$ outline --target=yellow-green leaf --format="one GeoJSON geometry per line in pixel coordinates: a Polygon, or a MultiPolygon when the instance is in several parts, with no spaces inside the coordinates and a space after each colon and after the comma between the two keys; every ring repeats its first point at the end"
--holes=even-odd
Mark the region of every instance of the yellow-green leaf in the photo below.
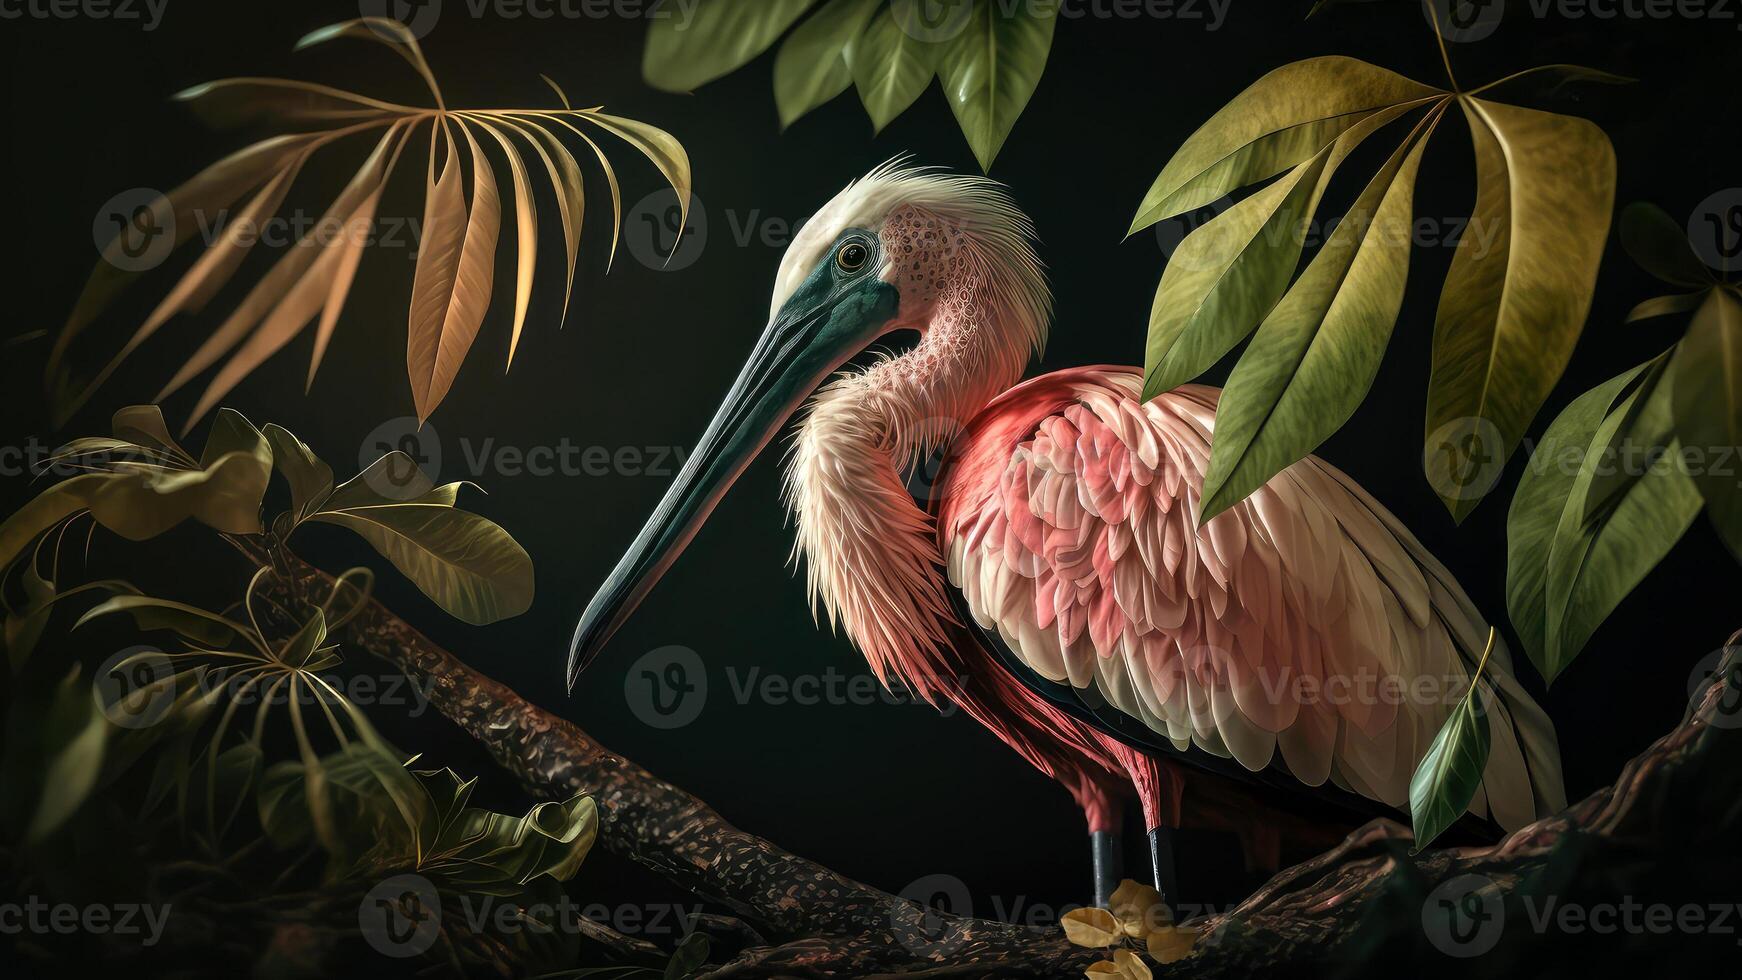
{"type": "Polygon", "coordinates": [[[276,424],[267,424],[262,432],[272,447],[274,463],[289,485],[291,491],[293,520],[299,523],[321,505],[334,489],[334,476],[331,467],[314,454],[310,448],[293,434],[276,424]]]}
{"type": "Polygon", "coordinates": [[[1626,316],[1624,322],[1631,323],[1643,320],[1697,310],[1704,302],[1707,296],[1707,290],[1702,289],[1694,292],[1661,296],[1639,302],[1626,316]]]}
{"type": "Polygon", "coordinates": [[[1708,515],[1733,554],[1742,561],[1742,487],[1738,486],[1736,455],[1742,445],[1742,304],[1728,288],[1714,289],[1695,315],[1671,365],[1675,431],[1682,447],[1699,458],[1689,460],[1694,480],[1706,504],[1708,515]]]}
{"type": "Polygon", "coordinates": [[[246,636],[252,633],[249,629],[220,615],[188,604],[136,594],[115,595],[86,611],[74,624],[74,630],[99,617],[123,613],[128,614],[140,630],[169,630],[192,643],[209,648],[218,648],[239,636],[246,636]]]}
{"type": "Polygon", "coordinates": [[[60,828],[83,804],[96,784],[101,771],[111,726],[91,694],[89,683],[75,666],[54,694],[41,730],[33,734],[46,752],[39,797],[25,829],[25,844],[37,843],[60,828]]]}
{"type": "Polygon", "coordinates": [[[672,188],[680,206],[680,240],[682,228],[686,223],[692,195],[693,184],[690,160],[681,143],[669,133],[658,127],[632,119],[596,112],[586,112],[584,117],[623,139],[649,159],[666,179],[672,188]]]}
{"type": "Polygon", "coordinates": [[[1514,496],[1508,518],[1508,608],[1525,650],[1544,677],[1552,682],[1578,654],[1595,630],[1680,538],[1700,510],[1700,495],[1682,465],[1679,445],[1674,442],[1667,371],[1670,355],[1664,354],[1578,397],[1550,426],[1530,462],[1514,496]]]}
{"type": "Polygon", "coordinates": [[[63,520],[87,508],[88,494],[111,478],[106,474],[83,474],[49,487],[0,522],[0,572],[8,568],[37,537],[63,520]]]}
{"type": "Polygon", "coordinates": [[[1364,398],[1376,375],[1402,302],[1409,263],[1414,185],[1421,155],[1436,119],[1430,117],[1400,146],[1372,180],[1305,271],[1260,327],[1254,340],[1233,371],[1218,406],[1211,458],[1204,478],[1201,523],[1243,499],[1283,469],[1308,454],[1346,422],[1364,398]]]}
{"type": "Polygon", "coordinates": [[[1255,329],[1283,295],[1297,267],[1314,211],[1330,178],[1342,161],[1369,135],[1409,110],[1404,106],[1375,111],[1341,133],[1283,177],[1254,193],[1188,235],[1169,258],[1152,306],[1146,345],[1144,399],[1150,398],[1190,381],[1211,367],[1255,329]]]}
{"type": "Polygon", "coordinates": [[[309,519],[349,528],[364,538],[445,611],[470,624],[482,625],[518,615],[530,607],[535,582],[530,557],[506,531],[486,518],[453,508],[451,490],[437,489],[415,499],[350,505],[337,493],[309,519]]]}
{"type": "Polygon", "coordinates": [[[1430,99],[1442,92],[1366,62],[1341,56],[1315,58],[1286,65],[1265,75],[1222,108],[1189,137],[1162,170],[1139,207],[1131,229],[1133,233],[1157,221],[1201,207],[1237,188],[1277,175],[1309,158],[1342,132],[1379,109],[1430,99]]]}
{"type": "MultiPolygon", "coordinates": [[[[1474,430],[1496,444],[1464,448],[1500,462],[1509,456],[1563,370],[1582,329],[1609,226],[1615,178],[1615,157],[1609,141],[1599,128],[1581,119],[1464,97],[1460,101],[1472,130],[1477,167],[1477,200],[1470,225],[1460,237],[1437,312],[1428,396],[1427,433],[1474,430]]],[[[1486,488],[1453,493],[1437,488],[1454,519],[1461,521],[1480,500],[1486,488]]]]}

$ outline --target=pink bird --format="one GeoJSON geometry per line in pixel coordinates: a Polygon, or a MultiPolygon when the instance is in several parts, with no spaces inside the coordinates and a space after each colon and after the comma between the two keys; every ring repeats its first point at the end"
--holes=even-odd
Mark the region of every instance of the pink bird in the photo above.
{"type": "MultiPolygon", "coordinates": [[[[1322,807],[1326,801],[1403,808],[1412,773],[1473,673],[1489,627],[1447,570],[1385,509],[1341,472],[1309,455],[1200,527],[1199,497],[1215,425],[1217,390],[1190,384],[1143,403],[1139,370],[1109,366],[1068,369],[1016,384],[1045,341],[1052,303],[1030,223],[996,182],[904,166],[897,160],[852,183],[805,224],[779,265],[768,327],[678,478],[582,617],[570,648],[570,685],[692,538],[726,490],[794,415],[801,415],[786,474],[810,598],[862,653],[880,681],[962,709],[1074,795],[1090,827],[1098,901],[1118,882],[1119,799],[1134,791],[1149,831],[1158,888],[1169,884],[1164,830],[1179,825],[1198,770],[1250,783],[1259,794],[1294,788],[1287,809],[1322,807]],[[885,336],[910,329],[919,339],[909,350],[842,373],[849,360],[885,336]],[[912,470],[941,451],[944,465],[922,502],[909,489],[912,470]]],[[[1503,643],[1489,658],[1491,755],[1469,812],[1512,829],[1565,807],[1553,725],[1518,683],[1503,643]]]]}

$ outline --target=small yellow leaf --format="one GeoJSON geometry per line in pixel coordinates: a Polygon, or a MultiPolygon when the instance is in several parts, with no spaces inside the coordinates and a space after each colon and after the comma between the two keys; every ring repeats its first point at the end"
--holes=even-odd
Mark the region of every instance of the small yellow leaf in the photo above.
{"type": "Polygon", "coordinates": [[[1129,950],[1121,949],[1115,953],[1114,961],[1123,980],[1153,980],[1153,973],[1145,962],[1135,953],[1129,950]]]}
{"type": "Polygon", "coordinates": [[[1154,888],[1126,878],[1112,893],[1109,900],[1110,910],[1123,928],[1126,935],[1135,938],[1143,937],[1154,928],[1172,924],[1172,915],[1160,892],[1154,888]]]}
{"type": "Polygon", "coordinates": [[[1116,963],[1111,960],[1103,960],[1090,965],[1085,971],[1085,976],[1092,980],[1104,977],[1119,977],[1120,971],[1116,963]]]}
{"type": "Polygon", "coordinates": [[[1111,912],[1104,909],[1084,907],[1070,911],[1062,917],[1061,924],[1068,940],[1073,944],[1090,948],[1102,948],[1114,945],[1122,939],[1123,933],[1121,925],[1111,912]]]}
{"type": "Polygon", "coordinates": [[[1162,964],[1169,964],[1184,958],[1190,954],[1198,937],[1198,929],[1168,926],[1148,933],[1146,944],[1149,955],[1162,964]]]}

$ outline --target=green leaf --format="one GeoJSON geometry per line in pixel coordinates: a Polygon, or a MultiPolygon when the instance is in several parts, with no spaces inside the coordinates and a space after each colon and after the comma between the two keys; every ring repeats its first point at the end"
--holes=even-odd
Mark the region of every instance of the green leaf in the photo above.
{"type": "Polygon", "coordinates": [[[253,796],[264,765],[264,751],[251,741],[241,741],[226,748],[214,757],[208,756],[190,769],[187,791],[190,797],[202,800],[209,826],[214,836],[222,837],[253,796]]]}
{"type": "Polygon", "coordinates": [[[317,509],[343,509],[406,501],[427,495],[436,489],[434,484],[411,457],[397,449],[382,455],[356,476],[337,487],[317,509]]]}
{"type": "Polygon", "coordinates": [[[108,474],[82,474],[49,487],[0,523],[0,570],[6,569],[43,533],[67,518],[87,509],[89,495],[111,478],[108,474]]]}
{"type": "MultiPolygon", "coordinates": [[[[239,414],[226,410],[218,416],[201,461],[194,461],[169,437],[160,413],[153,406],[119,411],[114,422],[117,438],[154,452],[149,463],[132,460],[114,463],[108,472],[81,474],[43,493],[44,499],[55,493],[59,499],[40,501],[29,524],[58,509],[64,516],[80,509],[70,501],[77,500],[99,524],[130,540],[144,540],[158,535],[191,517],[225,533],[260,533],[259,509],[272,469],[272,451],[268,441],[239,414]]],[[[0,562],[6,561],[15,538],[0,530],[0,562]]]]}
{"type": "Polygon", "coordinates": [[[593,799],[578,794],[566,801],[538,803],[520,818],[478,809],[467,809],[453,820],[435,847],[440,857],[431,869],[458,887],[484,892],[507,885],[525,885],[541,875],[565,882],[576,873],[596,839],[599,824],[593,799]]]}
{"type": "Polygon", "coordinates": [[[279,848],[288,849],[312,839],[313,828],[303,787],[304,773],[301,762],[287,760],[266,768],[255,796],[261,826],[266,836],[279,848]]]}
{"type": "Polygon", "coordinates": [[[167,453],[183,461],[189,469],[196,465],[193,459],[172,436],[158,406],[153,404],[130,406],[117,410],[111,420],[111,431],[116,438],[141,447],[167,453]]]}
{"type": "MultiPolygon", "coordinates": [[[[433,842],[439,820],[438,808],[420,781],[377,736],[365,741],[354,741],[338,751],[318,759],[319,784],[334,821],[332,841],[322,841],[337,868],[345,872],[365,855],[382,864],[418,867],[428,852],[426,842],[433,842]]],[[[261,823],[268,836],[280,847],[292,847],[314,838],[316,814],[311,801],[308,765],[295,761],[276,764],[264,774],[256,797],[261,823]]]]}
{"type": "Polygon", "coordinates": [[[1007,13],[995,1],[980,0],[964,30],[952,40],[948,51],[940,60],[938,70],[952,110],[983,171],[987,171],[1032,96],[1045,69],[1059,8],[1057,0],[1018,5],[1007,13]]]}
{"type": "Polygon", "coordinates": [[[335,785],[355,796],[360,810],[370,815],[370,823],[375,829],[372,836],[381,837],[393,853],[404,855],[414,865],[421,865],[436,843],[439,819],[435,804],[422,782],[405,765],[406,759],[366,726],[368,734],[363,740],[352,743],[327,761],[327,768],[335,785]]]}
{"type": "Polygon", "coordinates": [[[1379,67],[1348,57],[1320,57],[1286,65],[1265,75],[1222,108],[1189,137],[1161,171],[1136,212],[1131,231],[1208,204],[1235,189],[1274,176],[1310,158],[1334,138],[1375,111],[1443,96],[1443,92],[1379,67]]]}
{"type": "Polygon", "coordinates": [[[830,0],[797,27],[781,45],[774,62],[774,91],[782,128],[787,127],[810,111],[839,95],[852,85],[852,75],[844,56],[845,47],[862,31],[879,4],[879,0],[830,0]]]}
{"type": "Polygon", "coordinates": [[[1643,301],[1635,306],[1627,315],[1624,322],[1631,323],[1647,319],[1693,311],[1699,308],[1706,299],[1708,291],[1703,289],[1695,292],[1661,296],[1643,301]]]}
{"type": "Polygon", "coordinates": [[[760,55],[817,0],[758,0],[752,4],[734,0],[693,0],[692,4],[664,3],[652,15],[643,61],[643,76],[653,87],[672,92],[686,92],[726,74],[760,55]]]}
{"type": "Polygon", "coordinates": [[[1218,407],[1210,461],[1204,480],[1200,524],[1236,503],[1322,443],[1350,417],[1366,395],[1377,372],[1402,303],[1409,263],[1414,185],[1422,154],[1438,114],[1425,119],[1375,176],[1303,274],[1258,329],[1257,336],[1232,373],[1218,407]]]}
{"type": "Polygon", "coordinates": [[[871,19],[864,31],[846,47],[845,57],[861,100],[878,132],[910,106],[929,85],[944,48],[943,44],[916,39],[900,26],[892,9],[886,8],[871,19]]]}
{"type": "Polygon", "coordinates": [[[0,646],[4,646],[11,671],[15,676],[20,672],[33,651],[51,615],[54,602],[58,599],[54,585],[39,574],[33,562],[27,562],[21,571],[20,582],[25,598],[24,606],[20,610],[6,609],[3,627],[0,631],[0,646]]]}
{"type": "Polygon", "coordinates": [[[327,630],[324,612],[317,608],[297,631],[284,641],[277,656],[279,662],[293,668],[304,669],[327,639],[327,630]]]}
{"type": "Polygon", "coordinates": [[[39,737],[45,751],[41,791],[25,831],[24,840],[27,845],[39,842],[59,829],[84,803],[95,786],[102,767],[110,726],[93,696],[89,685],[76,667],[59,686],[54,695],[39,737]]]}
{"type": "Polygon", "coordinates": [[[1536,449],[1514,495],[1508,515],[1507,609],[1529,658],[1551,683],[1575,658],[1593,632],[1682,536],[1700,509],[1699,493],[1681,466],[1679,450],[1671,440],[1666,354],[1628,371],[1581,395],[1553,421],[1536,449]]]}
{"type": "Polygon", "coordinates": [[[664,971],[662,980],[687,980],[705,965],[711,949],[711,941],[705,933],[696,932],[689,935],[679,945],[668,962],[664,971]]]}
{"type": "Polygon", "coordinates": [[[1487,649],[1470,679],[1470,688],[1448,717],[1419,763],[1411,780],[1409,797],[1415,841],[1412,853],[1418,853],[1466,812],[1482,780],[1490,749],[1491,737],[1486,708],[1479,681],[1484,667],[1495,643],[1495,635],[1491,628],[1487,649]]]}
{"type": "Polygon", "coordinates": [[[144,666],[149,677],[142,686],[133,689],[112,702],[105,698],[106,712],[140,712],[136,717],[151,718],[153,723],[139,727],[119,727],[113,730],[105,760],[105,771],[98,788],[108,787],[154,749],[160,763],[163,756],[175,756],[171,763],[180,762],[181,778],[185,779],[190,768],[173,746],[185,736],[191,745],[191,738],[226,693],[222,685],[215,682],[204,665],[173,673],[164,673],[164,668],[174,671],[173,659],[162,653],[148,650],[122,660],[109,668],[117,676],[131,672],[136,664],[144,666]],[[173,693],[173,700],[166,709],[160,710],[152,705],[154,698],[173,693]]]}
{"type": "Polygon", "coordinates": [[[366,608],[371,599],[374,585],[374,573],[366,567],[354,567],[342,573],[334,579],[333,587],[322,607],[329,631],[336,632],[366,608]]]}
{"type": "MultiPolygon", "coordinates": [[[[1441,297],[1435,328],[1427,417],[1430,441],[1451,430],[1487,432],[1481,454],[1502,462],[1509,456],[1562,372],[1584,324],[1609,225],[1615,178],[1615,157],[1608,138],[1589,121],[1465,97],[1460,98],[1473,135],[1477,168],[1477,200],[1469,228],[1461,235],[1441,297]]],[[[1455,520],[1461,521],[1482,498],[1482,493],[1455,493],[1436,487],[1455,520]]],[[[1440,448],[1429,444],[1430,458],[1440,448]]]]}
{"type": "Polygon", "coordinates": [[[292,497],[293,520],[299,523],[320,506],[334,490],[334,476],[331,467],[314,454],[310,448],[290,432],[273,423],[264,427],[264,434],[271,447],[274,463],[289,485],[292,497]]]}
{"type": "Polygon", "coordinates": [[[1642,202],[1634,202],[1622,210],[1620,221],[1620,236],[1623,247],[1639,266],[1655,277],[1671,284],[1695,288],[1710,286],[1715,280],[1712,273],[1694,252],[1685,230],[1656,205],[1642,202]]]}
{"type": "Polygon", "coordinates": [[[1150,398],[1190,381],[1211,367],[1256,328],[1283,295],[1298,265],[1313,213],[1335,169],[1367,136],[1409,110],[1396,107],[1374,113],[1336,136],[1324,148],[1277,181],[1252,194],[1186,237],[1169,259],[1153,302],[1146,345],[1144,399],[1150,398]]]}
{"type": "Polygon", "coordinates": [[[119,613],[129,614],[140,630],[169,630],[196,645],[208,648],[220,648],[237,636],[248,636],[252,630],[217,614],[188,604],[137,594],[115,596],[91,608],[76,621],[73,628],[77,629],[94,619],[119,613]]]}
{"type": "Polygon", "coordinates": [[[273,451],[267,439],[239,413],[227,408],[218,410],[199,465],[208,474],[206,493],[194,496],[191,515],[209,526],[234,533],[249,533],[260,531],[259,509],[272,471],[273,451]],[[226,478],[213,478],[220,473],[226,478]]]}
{"type": "Polygon", "coordinates": [[[1733,554],[1742,561],[1742,499],[1737,454],[1742,446],[1742,303],[1728,288],[1714,289],[1694,316],[1671,365],[1675,433],[1684,449],[1698,458],[1689,458],[1694,480],[1706,505],[1708,516],[1733,554]]]}
{"type": "Polygon", "coordinates": [[[358,533],[445,611],[470,624],[482,625],[515,616],[529,608],[533,594],[534,577],[530,557],[504,529],[484,518],[452,507],[454,484],[407,501],[363,500],[354,503],[343,487],[310,520],[340,525],[358,533]]]}

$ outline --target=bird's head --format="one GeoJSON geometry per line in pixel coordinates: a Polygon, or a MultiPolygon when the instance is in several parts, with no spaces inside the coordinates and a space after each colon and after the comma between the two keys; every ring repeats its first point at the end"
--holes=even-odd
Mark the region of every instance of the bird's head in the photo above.
{"type": "Polygon", "coordinates": [[[941,320],[939,306],[961,302],[963,284],[972,284],[989,313],[974,327],[991,338],[983,347],[1019,367],[1042,342],[1050,304],[1042,269],[1033,251],[1031,226],[1000,185],[985,178],[946,174],[893,161],[849,185],[805,223],[786,251],[775,279],[769,321],[732,387],[662,501],[583,614],[572,640],[568,670],[570,686],[688,543],[724,493],[810,395],[849,360],[886,335],[906,328],[925,333],[941,320]]]}

